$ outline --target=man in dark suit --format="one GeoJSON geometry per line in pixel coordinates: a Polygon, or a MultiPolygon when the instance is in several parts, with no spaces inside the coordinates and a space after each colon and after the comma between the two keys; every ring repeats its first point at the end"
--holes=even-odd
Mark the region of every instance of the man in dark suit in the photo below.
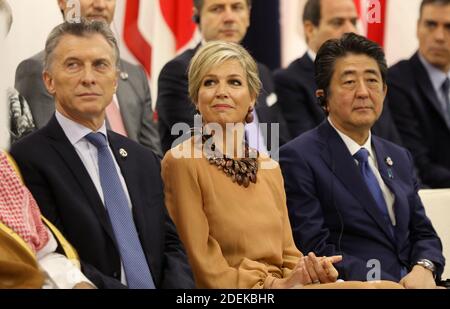
{"type": "Polygon", "coordinates": [[[439,278],[444,266],[441,242],[425,212],[418,194],[411,155],[404,149],[372,134],[370,130],[382,111],[387,88],[385,82],[387,67],[383,51],[379,46],[363,37],[350,33],[339,39],[327,41],[319,50],[316,61],[316,82],[318,86],[317,95],[329,117],[323,123],[282,147],[280,151],[280,162],[284,177],[290,218],[296,243],[300,250],[328,256],[342,254],[344,260],[335,266],[344,280],[386,280],[399,281],[407,288],[435,288],[434,276],[439,278]]]}
{"type": "MultiPolygon", "coordinates": [[[[186,51],[165,65],[160,74],[158,81],[158,96],[156,108],[159,120],[159,130],[163,152],[165,152],[174,146],[174,142],[180,141],[179,137],[186,132],[171,132],[173,125],[179,123],[186,123],[192,128],[194,124],[194,116],[196,112],[194,104],[190,101],[188,93],[188,79],[187,74],[189,63],[199,47],[186,51]]],[[[247,31],[250,21],[251,0],[194,0],[194,20],[198,24],[204,41],[222,40],[236,43],[240,43],[247,31]]],[[[289,139],[289,134],[284,120],[279,109],[274,91],[274,85],[271,73],[265,65],[258,63],[259,75],[264,89],[258,98],[256,106],[255,124],[268,124],[268,129],[257,132],[258,136],[251,136],[247,139],[258,139],[259,150],[267,150],[276,151],[278,144],[282,144],[289,139]],[[272,134],[271,124],[279,124],[279,134],[272,134]]],[[[250,146],[254,146],[249,140],[250,146]]]]}
{"type": "Polygon", "coordinates": [[[388,78],[388,98],[394,120],[401,135],[404,145],[411,151],[422,182],[427,185],[434,188],[450,188],[450,182],[450,0],[424,0],[421,5],[417,34],[419,41],[419,50],[408,60],[401,61],[389,69],[388,78]]]}
{"type": "MultiPolygon", "coordinates": [[[[276,71],[274,75],[275,85],[275,90],[280,102],[280,108],[288,126],[292,139],[297,136],[319,125],[326,117],[316,100],[315,93],[317,87],[314,81],[314,61],[316,54],[320,47],[326,40],[340,38],[345,32],[356,32],[356,24],[358,16],[353,0],[308,0],[305,6],[303,14],[303,23],[306,41],[308,49],[304,55],[290,64],[287,68],[276,71]]],[[[385,106],[383,113],[373,129],[374,133],[396,143],[400,143],[400,138],[391,116],[389,109],[385,106]]]]}
{"type": "Polygon", "coordinates": [[[83,271],[90,280],[100,288],[193,288],[193,280],[184,250],[174,226],[167,213],[164,203],[159,159],[151,150],[121,135],[106,130],[105,112],[117,87],[119,52],[114,36],[108,26],[102,22],[84,22],[78,23],[65,23],[56,27],[47,39],[44,61],[44,82],[47,89],[55,98],[56,112],[47,125],[13,145],[11,152],[20,167],[27,185],[42,208],[43,214],[59,228],[78,251],[83,271]]]}
{"type": "MultiPolygon", "coordinates": [[[[113,97],[114,101],[107,111],[108,127],[117,133],[125,135],[131,139],[149,148],[157,154],[162,156],[157,125],[153,120],[153,113],[149,86],[145,72],[139,67],[121,59],[119,66],[120,70],[117,95],[113,97]]],[[[44,52],[42,51],[32,57],[21,62],[16,70],[15,87],[28,102],[37,128],[45,126],[52,116],[55,110],[55,104],[53,98],[46,90],[42,79],[44,52]]],[[[116,4],[116,0],[106,1],[80,0],[81,16],[89,20],[101,20],[111,24],[113,19],[116,4]]],[[[73,9],[66,0],[57,0],[62,13],[68,18],[72,16],[73,9]]]]}

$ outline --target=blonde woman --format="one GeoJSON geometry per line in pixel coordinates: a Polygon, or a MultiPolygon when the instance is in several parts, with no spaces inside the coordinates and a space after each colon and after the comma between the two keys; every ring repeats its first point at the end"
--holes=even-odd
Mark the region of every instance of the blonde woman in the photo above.
{"type": "MultiPolygon", "coordinates": [[[[192,59],[189,71],[189,90],[190,96],[202,118],[202,125],[190,139],[169,151],[163,159],[162,174],[164,180],[166,205],[186,248],[198,288],[259,288],[332,287],[343,288],[375,286],[357,282],[335,283],[338,273],[332,264],[341,261],[341,256],[317,257],[312,253],[304,257],[295,246],[287,213],[283,180],[278,164],[268,157],[248,148],[245,143],[244,124],[252,121],[251,113],[261,87],[255,62],[245,49],[235,43],[211,42],[204,45],[192,59]]],[[[391,283],[382,283],[382,287],[389,287],[391,283]]]]}

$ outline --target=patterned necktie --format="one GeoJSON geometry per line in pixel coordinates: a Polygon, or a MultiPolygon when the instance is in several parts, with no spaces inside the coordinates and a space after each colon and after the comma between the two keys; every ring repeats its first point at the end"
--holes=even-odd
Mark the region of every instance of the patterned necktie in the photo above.
{"type": "Polygon", "coordinates": [[[394,236],[394,232],[387,208],[386,202],[383,195],[382,191],[376,178],[374,174],[369,165],[368,161],[369,153],[367,149],[362,148],[353,156],[359,163],[359,168],[364,180],[376,203],[378,207],[389,226],[392,236],[394,236]]]}
{"type": "Polygon", "coordinates": [[[121,258],[125,272],[128,286],[133,289],[154,289],[155,287],[137,232],[124,190],[120,181],[113,158],[109,150],[106,138],[102,133],[91,133],[86,135],[86,139],[98,149],[98,162],[101,186],[103,191],[105,206],[111,222],[116,240],[118,244],[121,258]]]}
{"type": "Polygon", "coordinates": [[[443,91],[445,105],[446,107],[447,114],[447,118],[449,121],[449,125],[450,123],[450,79],[447,77],[445,81],[443,83],[441,87],[442,93],[443,91]]]}

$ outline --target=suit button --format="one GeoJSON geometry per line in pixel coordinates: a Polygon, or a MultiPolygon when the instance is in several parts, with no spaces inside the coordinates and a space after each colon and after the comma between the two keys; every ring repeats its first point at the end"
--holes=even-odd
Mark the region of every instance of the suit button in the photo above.
{"type": "Polygon", "coordinates": [[[114,272],[113,275],[114,278],[118,278],[118,273],[116,272],[114,272]]]}

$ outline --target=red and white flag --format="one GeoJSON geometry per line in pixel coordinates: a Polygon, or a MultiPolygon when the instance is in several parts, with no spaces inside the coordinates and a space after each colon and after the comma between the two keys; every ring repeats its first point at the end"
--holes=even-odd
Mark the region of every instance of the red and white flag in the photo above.
{"type": "Polygon", "coordinates": [[[363,33],[371,40],[377,42],[380,46],[384,46],[385,42],[385,32],[386,16],[387,4],[388,0],[354,0],[357,10],[359,14],[363,33]]]}
{"type": "Polygon", "coordinates": [[[152,96],[156,98],[156,85],[159,73],[164,65],[178,54],[187,48],[193,47],[198,41],[198,36],[196,36],[196,24],[192,21],[193,9],[193,0],[127,0],[124,10],[123,38],[127,48],[135,58],[145,69],[151,80],[152,86],[152,96]]]}

